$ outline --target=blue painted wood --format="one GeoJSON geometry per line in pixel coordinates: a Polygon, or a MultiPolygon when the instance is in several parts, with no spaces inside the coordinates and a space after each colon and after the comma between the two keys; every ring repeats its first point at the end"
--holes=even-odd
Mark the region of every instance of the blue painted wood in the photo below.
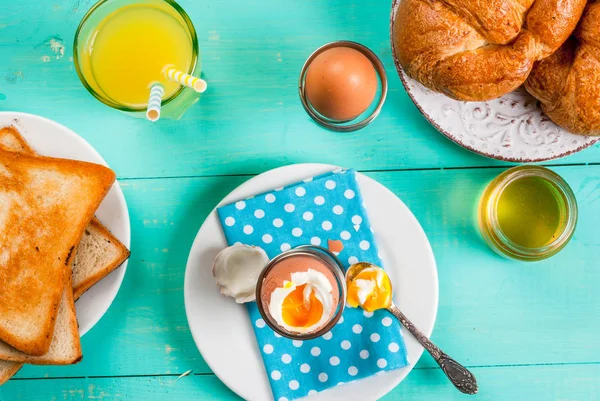
{"type": "MultiPolygon", "coordinates": [[[[73,36],[80,19],[93,2],[89,0],[67,0],[60,2],[32,0],[0,1],[0,80],[0,110],[15,110],[35,113],[51,118],[68,126],[90,141],[105,157],[121,178],[257,173],[274,167],[297,162],[325,162],[368,170],[497,165],[501,163],[477,156],[456,146],[438,133],[424,120],[405,93],[392,63],[388,26],[390,2],[378,0],[287,2],[264,0],[195,1],[182,0],[181,4],[189,13],[198,31],[203,57],[203,70],[210,87],[199,103],[179,122],[164,121],[154,124],[119,114],[96,101],[81,85],[71,61],[73,36]],[[314,124],[303,110],[297,95],[297,79],[303,63],[310,53],[322,44],[337,39],[356,40],[372,48],[384,61],[390,81],[389,98],[381,115],[371,127],[355,133],[342,134],[325,131],[314,124]]],[[[596,147],[555,163],[600,162],[600,147],[596,147]]]]}
{"type": "MultiPolygon", "coordinates": [[[[392,65],[388,36],[389,3],[375,0],[314,0],[309,2],[245,1],[181,1],[197,26],[203,53],[204,72],[210,88],[199,104],[177,122],[168,121],[152,124],[124,116],[96,102],[80,84],[70,59],[74,30],[93,0],[0,1],[0,109],[37,113],[65,124],[90,141],[118,172],[130,209],[132,225],[132,257],[123,287],[109,312],[83,340],[84,360],[78,365],[66,367],[25,367],[15,379],[0,389],[0,400],[74,400],[83,399],[206,400],[237,399],[212,374],[193,344],[183,309],[183,280],[187,253],[202,221],[221,198],[252,175],[280,165],[298,162],[327,162],[376,172],[368,173],[401,197],[414,212],[430,238],[438,263],[440,282],[440,306],[433,339],[476,373],[481,383],[481,400],[525,400],[600,401],[599,366],[600,296],[596,287],[599,281],[600,171],[600,161],[600,145],[555,163],[579,164],[555,169],[574,187],[579,203],[581,220],[571,244],[555,258],[532,265],[503,259],[492,253],[478,236],[475,219],[476,202],[483,188],[501,170],[498,163],[464,151],[439,135],[418,113],[403,90],[392,65]],[[368,45],[384,60],[390,79],[390,96],[379,119],[370,127],[357,133],[339,134],[321,130],[306,116],[297,98],[296,81],[301,65],[313,49],[330,40],[351,39],[368,45]],[[176,377],[190,369],[196,374],[176,381],[176,377]]],[[[408,379],[383,400],[451,400],[463,398],[448,385],[430,357],[424,356],[408,379]]]]}
{"type": "MultiPolygon", "coordinates": [[[[420,401],[440,400],[449,401],[481,400],[485,401],[514,400],[597,401],[600,393],[600,365],[560,365],[558,366],[506,366],[475,368],[473,372],[478,378],[482,387],[481,393],[474,397],[464,395],[453,389],[440,370],[420,369],[414,370],[404,383],[382,398],[381,401],[397,401],[401,400],[420,401]]],[[[197,375],[183,377],[179,379],[175,376],[103,378],[52,379],[48,380],[24,380],[12,381],[0,390],[0,397],[4,396],[11,401],[25,401],[134,400],[157,401],[173,400],[182,401],[232,401],[241,399],[223,385],[215,376],[197,375]]]]}
{"type": "MultiPolygon", "coordinates": [[[[490,366],[600,363],[600,344],[596,339],[600,326],[600,299],[596,289],[600,274],[597,257],[599,244],[595,237],[600,221],[597,211],[600,200],[600,166],[575,166],[555,169],[572,185],[579,201],[581,218],[573,240],[562,253],[545,262],[527,264],[503,259],[491,252],[479,237],[474,216],[476,200],[486,184],[502,169],[480,169],[368,173],[374,178],[386,185],[410,207],[423,226],[432,244],[438,264],[440,283],[440,306],[433,339],[457,359],[469,366],[481,367],[490,366]]],[[[19,378],[151,375],[180,374],[189,370],[204,374],[211,372],[197,351],[187,327],[183,302],[183,279],[188,250],[201,223],[217,202],[247,177],[212,177],[121,181],[130,208],[133,234],[132,256],[127,275],[117,299],[105,317],[83,340],[84,359],[81,364],[68,367],[26,367],[18,374],[19,378]]],[[[424,373],[418,383],[422,397],[435,399],[435,391],[430,394],[430,373],[424,373]]],[[[436,363],[424,355],[417,368],[434,368],[436,363]]],[[[446,392],[450,398],[454,390],[450,388],[446,392]]]]}

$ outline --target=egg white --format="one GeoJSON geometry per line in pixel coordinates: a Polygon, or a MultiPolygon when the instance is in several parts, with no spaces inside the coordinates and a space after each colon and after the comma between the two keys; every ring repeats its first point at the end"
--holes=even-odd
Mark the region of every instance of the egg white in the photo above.
{"type": "Polygon", "coordinates": [[[374,280],[356,279],[354,282],[358,288],[357,297],[359,301],[359,305],[364,305],[370,295],[372,295],[376,287],[376,284],[374,280]]]}
{"type": "Polygon", "coordinates": [[[376,279],[355,279],[354,282],[358,288],[357,297],[359,301],[360,306],[363,306],[369,297],[375,292],[376,288],[381,288],[383,285],[384,274],[382,270],[370,267],[363,270],[359,273],[368,272],[376,272],[376,279]]]}
{"type": "Polygon", "coordinates": [[[299,333],[309,333],[315,331],[328,322],[334,308],[333,301],[333,288],[330,282],[324,274],[311,268],[305,272],[299,272],[291,273],[291,281],[284,281],[283,287],[277,288],[272,292],[269,304],[269,313],[278,324],[287,331],[299,333]],[[289,326],[284,320],[282,315],[284,299],[298,287],[307,284],[303,292],[304,302],[308,304],[312,291],[323,307],[323,312],[319,321],[313,325],[308,327],[297,327],[289,326]]]}

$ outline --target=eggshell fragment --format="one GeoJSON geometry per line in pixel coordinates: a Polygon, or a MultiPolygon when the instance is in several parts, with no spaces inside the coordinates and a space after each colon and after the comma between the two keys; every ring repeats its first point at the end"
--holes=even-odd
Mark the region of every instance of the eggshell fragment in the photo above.
{"type": "Polygon", "coordinates": [[[342,241],[338,240],[328,240],[328,248],[331,252],[338,253],[342,252],[342,251],[344,248],[342,241]]]}
{"type": "Polygon", "coordinates": [[[216,257],[213,267],[213,275],[222,294],[234,298],[237,303],[253,302],[256,298],[255,293],[259,275],[268,263],[269,259],[265,251],[258,247],[243,245],[235,245],[224,249],[216,257]]]}

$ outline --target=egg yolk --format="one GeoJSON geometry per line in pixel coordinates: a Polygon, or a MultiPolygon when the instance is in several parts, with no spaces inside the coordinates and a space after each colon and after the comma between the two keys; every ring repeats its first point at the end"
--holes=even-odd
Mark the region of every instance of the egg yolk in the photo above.
{"type": "Polygon", "coordinates": [[[347,281],[347,305],[354,308],[361,307],[368,312],[372,312],[379,309],[385,309],[391,304],[391,283],[386,273],[380,270],[365,269],[357,274],[353,279],[347,281]],[[364,298],[362,303],[359,294],[361,291],[364,298]],[[378,273],[383,275],[378,282],[378,273]],[[369,292],[365,296],[365,291],[369,292]]]}
{"type": "Polygon", "coordinates": [[[289,294],[286,297],[283,302],[282,309],[282,317],[285,323],[292,327],[310,327],[318,323],[323,314],[323,305],[316,297],[314,291],[311,290],[307,303],[304,298],[304,292],[306,284],[299,286],[289,294]]]}

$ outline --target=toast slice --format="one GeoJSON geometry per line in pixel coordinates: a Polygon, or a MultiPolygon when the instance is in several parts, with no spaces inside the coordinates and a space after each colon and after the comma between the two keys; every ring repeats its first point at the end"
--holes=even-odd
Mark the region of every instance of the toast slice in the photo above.
{"type": "Polygon", "coordinates": [[[32,356],[17,350],[6,343],[0,341],[0,358],[4,360],[34,364],[45,365],[49,364],[56,365],[60,365],[73,364],[79,362],[82,358],[82,351],[81,347],[71,282],[71,266],[65,266],[68,285],[64,285],[61,303],[57,314],[53,337],[50,347],[47,353],[41,356],[32,356]]]}
{"type": "MultiPolygon", "coordinates": [[[[74,300],[78,299],[83,293],[123,263],[129,256],[129,250],[102,225],[97,219],[93,218],[87,228],[78,246],[73,267],[73,284],[74,300]]],[[[78,352],[76,347],[67,345],[73,343],[78,334],[68,330],[57,330],[60,319],[67,320],[63,314],[71,309],[65,307],[66,298],[63,294],[63,302],[58,312],[64,316],[58,316],[53,342],[58,342],[64,346],[51,345],[50,350],[43,359],[44,363],[56,364],[73,363],[78,361],[78,352]],[[62,354],[54,352],[54,358],[50,360],[52,348],[67,350],[71,349],[70,353],[62,354]],[[66,338],[60,335],[71,336],[66,338]]],[[[12,151],[32,155],[37,155],[14,126],[0,128],[0,150],[12,151]]],[[[0,360],[0,386],[17,373],[24,363],[5,360],[0,360]]],[[[0,349],[10,352],[19,352],[8,345],[0,343],[0,349]]],[[[32,361],[28,363],[37,363],[32,361]]],[[[75,316],[72,312],[71,316],[75,316]]]]}
{"type": "Polygon", "coordinates": [[[4,289],[0,294],[0,339],[21,351],[34,356],[44,355],[50,347],[58,308],[65,282],[65,266],[69,266],[75,249],[87,224],[114,181],[116,175],[109,169],[100,165],[70,160],[28,156],[12,152],[0,151],[0,203],[5,206],[0,211],[0,238],[6,245],[0,254],[0,285],[4,289]]]}
{"type": "Polygon", "coordinates": [[[130,251],[103,225],[98,220],[94,218],[86,228],[78,247],[73,266],[73,285],[74,299],[77,300],[89,289],[121,265],[130,255],[130,251]]]}
{"type": "Polygon", "coordinates": [[[63,297],[58,312],[52,341],[48,352],[41,356],[31,356],[21,352],[0,340],[0,361],[4,360],[18,362],[41,365],[59,365],[74,364],[80,361],[82,357],[76,312],[74,301],[79,298],[82,294],[98,282],[126,260],[129,255],[127,248],[116,239],[105,226],[96,220],[92,220],[86,229],[76,251],[73,266],[77,263],[78,268],[68,269],[68,280],[64,287],[63,297]]]}
{"type": "Polygon", "coordinates": [[[23,363],[20,363],[0,360],[0,386],[7,382],[10,378],[14,376],[23,365],[23,363]]]}
{"type": "MultiPolygon", "coordinates": [[[[78,246],[73,267],[73,280],[74,300],[79,299],[86,291],[121,265],[130,255],[129,250],[104,226],[94,217],[86,229],[78,246]]],[[[12,151],[29,155],[36,155],[35,151],[29,145],[19,131],[13,126],[0,128],[0,150],[12,151]]]]}
{"type": "Polygon", "coordinates": [[[73,295],[73,288],[67,285],[64,288],[61,304],[58,311],[56,324],[51,345],[49,350],[45,355],[36,357],[28,355],[19,351],[7,344],[0,341],[0,387],[16,374],[26,362],[32,364],[43,364],[60,365],[73,364],[79,362],[82,358],[82,351],[81,347],[73,295]]]}
{"type": "MultiPolygon", "coordinates": [[[[19,132],[14,127],[9,126],[0,129],[0,150],[12,151],[26,153],[26,154],[34,152],[22,138],[19,132]]],[[[23,365],[23,363],[14,362],[5,360],[0,360],[0,386],[4,384],[18,372],[23,365]]]]}
{"type": "Polygon", "coordinates": [[[9,126],[0,128],[0,149],[34,156],[36,153],[29,145],[25,140],[17,129],[13,126],[9,126]]]}

